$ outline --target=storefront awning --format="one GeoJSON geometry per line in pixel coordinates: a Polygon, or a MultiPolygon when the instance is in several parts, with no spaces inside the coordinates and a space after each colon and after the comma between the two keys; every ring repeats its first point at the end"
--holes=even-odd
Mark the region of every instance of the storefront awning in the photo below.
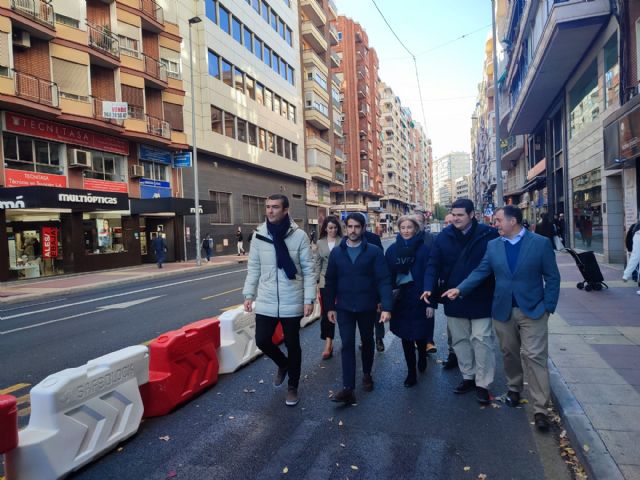
{"type": "Polygon", "coordinates": [[[546,175],[540,175],[533,178],[524,184],[520,190],[525,191],[538,190],[546,186],[546,175]]]}
{"type": "Polygon", "coordinates": [[[48,209],[68,209],[76,211],[129,211],[129,198],[127,194],[123,193],[52,187],[32,186],[24,187],[10,187],[0,188],[0,209],[32,209],[37,208],[48,209]]]}
{"type": "MultiPolygon", "coordinates": [[[[141,199],[135,198],[130,198],[131,214],[145,214],[168,213],[174,213],[180,215],[188,215],[195,214],[195,204],[194,199],[171,197],[163,198],[141,199]]],[[[201,209],[199,213],[206,214],[211,214],[217,212],[216,202],[209,200],[200,200],[199,204],[201,209]]]]}

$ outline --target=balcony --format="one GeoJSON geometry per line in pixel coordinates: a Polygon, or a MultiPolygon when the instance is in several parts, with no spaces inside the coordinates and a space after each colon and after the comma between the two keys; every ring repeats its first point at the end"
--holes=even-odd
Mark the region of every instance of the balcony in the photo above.
{"type": "Polygon", "coordinates": [[[48,40],[55,36],[55,16],[53,6],[48,2],[41,0],[11,0],[11,12],[16,15],[11,15],[20,28],[30,33],[48,40]]]}
{"type": "Polygon", "coordinates": [[[93,117],[98,120],[117,126],[123,126],[124,120],[119,119],[115,119],[105,118],[103,115],[103,101],[116,101],[114,100],[106,100],[95,96],[91,96],[93,109],[93,117]]]}
{"type": "Polygon", "coordinates": [[[34,103],[56,108],[59,108],[59,94],[58,87],[56,83],[14,70],[13,72],[15,91],[16,96],[34,103]]]}
{"type": "Polygon", "coordinates": [[[171,138],[171,129],[169,123],[159,118],[148,115],[146,115],[147,128],[147,132],[152,135],[164,138],[170,140],[171,138]]]}
{"type": "Polygon", "coordinates": [[[344,135],[343,127],[341,122],[335,120],[335,112],[334,115],[333,128],[334,134],[335,134],[340,137],[343,137],[344,135]]]}
{"type": "Polygon", "coordinates": [[[501,158],[501,165],[503,170],[508,170],[514,167],[516,162],[524,150],[524,137],[521,135],[507,137],[507,139],[502,141],[501,148],[502,155],[501,158]]]}
{"type": "Polygon", "coordinates": [[[328,7],[330,12],[333,16],[333,18],[337,18],[338,16],[338,11],[335,3],[334,0],[328,0],[328,7]]]}
{"type": "Polygon", "coordinates": [[[164,30],[164,12],[162,7],[157,4],[154,0],[140,0],[140,4],[142,28],[152,32],[159,33],[164,30]]]}
{"type": "MultiPolygon", "coordinates": [[[[603,26],[608,22],[611,9],[609,0],[555,0],[552,2],[540,2],[536,14],[536,24],[545,25],[536,39],[534,37],[534,53],[530,63],[526,62],[527,51],[516,50],[516,57],[510,61],[512,72],[509,89],[512,108],[507,128],[509,135],[531,133],[550,106],[586,53],[603,26]]],[[[538,31],[528,33],[532,35],[538,31]]]]}
{"type": "Polygon", "coordinates": [[[318,69],[325,77],[329,77],[329,71],[327,66],[324,62],[313,50],[309,49],[304,49],[302,56],[303,63],[305,67],[314,67],[318,69]]]}
{"type": "Polygon", "coordinates": [[[307,171],[313,178],[328,181],[333,181],[333,176],[331,166],[331,159],[330,155],[313,147],[307,146],[306,150],[307,162],[307,171]]]}
{"type": "Polygon", "coordinates": [[[321,33],[312,22],[306,21],[302,23],[301,33],[304,40],[313,48],[316,53],[320,54],[324,54],[327,50],[328,44],[324,37],[321,33]]]}
{"type": "Polygon", "coordinates": [[[335,52],[331,52],[330,57],[330,63],[332,68],[339,68],[341,64],[341,60],[340,56],[336,53],[335,52]]]}
{"type": "Polygon", "coordinates": [[[339,36],[338,31],[333,24],[329,24],[329,30],[330,46],[334,46],[338,45],[339,41],[339,36]]]}
{"type": "Polygon", "coordinates": [[[345,157],[344,153],[341,148],[336,147],[335,149],[334,156],[336,160],[336,162],[340,163],[344,163],[345,161],[345,157]]]}
{"type": "Polygon", "coordinates": [[[323,100],[323,102],[328,103],[329,101],[329,94],[327,91],[327,85],[326,81],[320,73],[316,71],[310,71],[306,73],[312,74],[312,79],[308,79],[308,76],[305,77],[303,84],[303,93],[305,94],[312,93],[323,100]]]}
{"type": "Polygon", "coordinates": [[[120,54],[119,41],[116,35],[112,34],[110,27],[106,25],[95,25],[87,22],[88,44],[96,55],[93,55],[97,61],[96,63],[102,66],[112,67],[120,65],[120,54]]]}
{"type": "Polygon", "coordinates": [[[321,108],[314,104],[306,104],[305,109],[304,117],[305,121],[314,127],[322,131],[327,130],[331,127],[330,121],[327,115],[321,108]]]}
{"type": "Polygon", "coordinates": [[[166,68],[159,60],[145,54],[141,54],[142,60],[143,58],[145,77],[145,85],[158,88],[166,88],[168,84],[168,78],[166,68]]]}
{"type": "Polygon", "coordinates": [[[323,152],[330,156],[331,153],[331,146],[329,142],[321,137],[317,135],[308,135],[305,140],[307,148],[312,148],[323,152]]]}
{"type": "Polygon", "coordinates": [[[314,25],[320,27],[326,24],[327,20],[326,16],[321,7],[316,0],[300,0],[300,7],[304,13],[304,15],[312,21],[314,25]]]}

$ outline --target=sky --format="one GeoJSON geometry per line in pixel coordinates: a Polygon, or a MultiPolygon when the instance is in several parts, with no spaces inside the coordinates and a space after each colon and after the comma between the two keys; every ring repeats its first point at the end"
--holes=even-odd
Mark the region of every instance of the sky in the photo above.
{"type": "MultiPolygon", "coordinates": [[[[375,0],[388,22],[407,48],[416,56],[426,119],[427,132],[432,141],[434,159],[453,151],[470,152],[470,138],[471,118],[476,101],[478,83],[482,80],[482,72],[484,60],[484,46],[491,29],[491,0],[375,0]]],[[[410,56],[394,36],[376,9],[372,0],[336,0],[338,12],[360,23],[367,33],[370,47],[374,47],[380,60],[379,73],[381,80],[388,84],[400,98],[403,106],[410,108],[414,118],[424,125],[414,65],[410,56]]]]}

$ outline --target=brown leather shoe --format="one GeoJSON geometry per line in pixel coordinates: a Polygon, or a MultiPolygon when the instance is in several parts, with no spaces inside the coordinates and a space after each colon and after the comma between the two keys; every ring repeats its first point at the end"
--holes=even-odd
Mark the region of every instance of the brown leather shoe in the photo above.
{"type": "Polygon", "coordinates": [[[330,401],[338,403],[343,403],[347,405],[356,404],[356,398],[353,390],[345,388],[332,397],[330,401]]]}
{"type": "Polygon", "coordinates": [[[373,391],[374,387],[374,383],[371,374],[364,374],[362,384],[363,382],[363,390],[367,392],[369,392],[373,391]]]}

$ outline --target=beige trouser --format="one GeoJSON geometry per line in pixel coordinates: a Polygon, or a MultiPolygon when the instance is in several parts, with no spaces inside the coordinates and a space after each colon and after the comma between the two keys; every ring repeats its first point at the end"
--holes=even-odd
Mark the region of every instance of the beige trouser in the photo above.
{"type": "Polygon", "coordinates": [[[519,392],[523,391],[523,360],[535,413],[546,413],[550,397],[550,391],[549,376],[547,364],[548,358],[548,312],[538,319],[532,319],[528,317],[518,308],[513,308],[509,320],[505,322],[493,320],[493,325],[500,343],[509,390],[519,392]]]}
{"type": "Polygon", "coordinates": [[[449,330],[451,331],[452,345],[458,360],[458,365],[464,379],[475,379],[476,385],[488,389],[493,381],[495,372],[495,355],[493,347],[493,334],[491,318],[472,319],[456,317],[447,317],[449,330]]]}

